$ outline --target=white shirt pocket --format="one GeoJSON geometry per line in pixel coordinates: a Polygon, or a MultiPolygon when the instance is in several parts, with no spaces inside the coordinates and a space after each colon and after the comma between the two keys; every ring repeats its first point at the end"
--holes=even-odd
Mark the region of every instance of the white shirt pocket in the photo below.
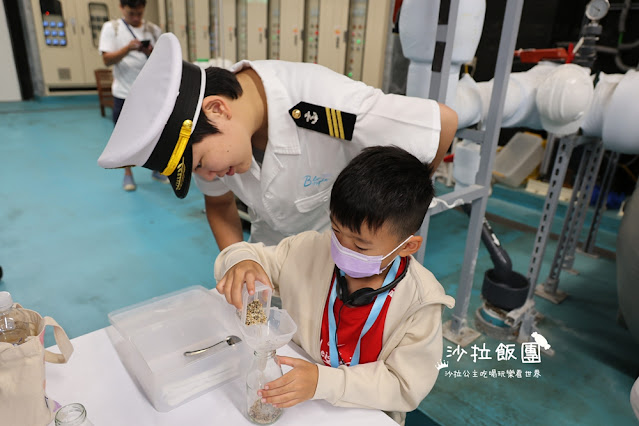
{"type": "Polygon", "coordinates": [[[332,186],[331,186],[314,195],[299,199],[295,201],[296,209],[301,213],[306,213],[314,211],[323,206],[324,206],[324,212],[328,212],[329,203],[332,186]]]}

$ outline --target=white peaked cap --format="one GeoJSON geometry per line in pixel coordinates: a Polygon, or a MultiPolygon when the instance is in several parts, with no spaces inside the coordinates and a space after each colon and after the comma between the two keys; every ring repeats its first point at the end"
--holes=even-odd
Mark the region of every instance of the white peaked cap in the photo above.
{"type": "Polygon", "coordinates": [[[206,82],[204,69],[182,60],[182,51],[178,40],[174,34],[166,33],[161,35],[149,58],[133,84],[124,104],[116,125],[107,145],[98,160],[98,164],[104,168],[119,168],[129,166],[139,166],[158,171],[168,176],[175,193],[181,199],[188,193],[192,168],[192,150],[189,138],[196,125],[200,110],[206,82]]]}

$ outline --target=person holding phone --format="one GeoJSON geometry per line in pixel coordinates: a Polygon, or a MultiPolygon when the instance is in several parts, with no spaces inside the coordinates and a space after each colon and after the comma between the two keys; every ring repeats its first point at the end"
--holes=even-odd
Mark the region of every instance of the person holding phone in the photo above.
{"type": "MultiPolygon", "coordinates": [[[[113,113],[113,123],[117,122],[123,105],[131,87],[151,53],[155,44],[162,33],[160,28],[156,25],[143,19],[146,4],[146,0],[120,0],[120,6],[122,18],[105,22],[101,31],[99,47],[105,66],[114,66],[113,75],[112,92],[114,100],[113,113]]],[[[134,191],[136,187],[130,167],[125,167],[125,174],[122,188],[127,191],[134,191]]],[[[167,177],[154,170],[151,177],[163,183],[168,183],[167,177]]]]}

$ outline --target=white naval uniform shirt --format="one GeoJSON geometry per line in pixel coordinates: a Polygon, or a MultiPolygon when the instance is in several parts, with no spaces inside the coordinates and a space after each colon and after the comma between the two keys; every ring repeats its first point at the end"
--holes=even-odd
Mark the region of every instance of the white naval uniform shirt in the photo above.
{"type": "Polygon", "coordinates": [[[205,195],[218,196],[231,191],[248,206],[252,222],[251,241],[274,245],[285,237],[309,230],[324,231],[330,226],[329,211],[330,193],[334,182],[340,172],[363,148],[378,145],[395,145],[405,149],[424,162],[431,162],[437,153],[440,133],[440,107],[435,101],[389,94],[326,68],[314,64],[267,60],[263,61],[241,61],[230,69],[236,73],[250,66],[261,78],[267,99],[268,113],[268,141],[261,167],[254,159],[248,172],[220,178],[207,182],[195,174],[196,185],[205,195]],[[352,141],[335,138],[320,132],[298,127],[288,111],[301,101],[357,115],[352,141]]]}
{"type": "MultiPolygon", "coordinates": [[[[114,65],[113,72],[112,95],[118,98],[126,99],[131,87],[147,60],[147,56],[142,51],[130,51],[121,61],[114,65]]],[[[99,49],[100,53],[118,51],[129,44],[134,38],[121,18],[114,21],[109,21],[104,23],[100,34],[99,49]],[[114,27],[114,23],[118,26],[117,31],[117,35],[114,27]]],[[[147,21],[143,21],[142,25],[138,28],[128,25],[136,36],[138,40],[150,40],[150,43],[153,47],[161,34],[161,29],[156,25],[147,21]]]]}

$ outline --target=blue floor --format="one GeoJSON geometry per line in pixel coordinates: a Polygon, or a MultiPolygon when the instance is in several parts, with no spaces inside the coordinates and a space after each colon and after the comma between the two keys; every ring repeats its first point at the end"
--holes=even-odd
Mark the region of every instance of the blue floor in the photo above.
{"type": "MultiPolygon", "coordinates": [[[[128,194],[121,189],[122,170],[101,170],[96,162],[113,128],[109,117],[101,118],[96,96],[46,98],[28,102],[0,104],[0,158],[4,159],[0,189],[0,266],[5,270],[0,289],[10,291],[20,304],[56,319],[72,338],[108,326],[108,312],[191,285],[214,287],[213,262],[219,252],[203,213],[203,198],[194,186],[185,200],[177,200],[169,186],[152,180],[147,169],[134,169],[137,191],[128,194]]],[[[521,365],[518,352],[516,361],[479,360],[473,364],[470,345],[464,358],[448,357],[449,368],[442,370],[433,391],[408,418],[408,426],[433,424],[450,425],[538,424],[621,425],[637,424],[628,402],[629,389],[639,373],[639,344],[616,322],[617,302],[614,258],[605,256],[595,259],[578,254],[575,267],[579,275],[562,272],[560,287],[571,295],[561,306],[536,298],[538,310],[547,317],[538,326],[557,353],[552,357],[543,356],[540,365],[521,365]],[[539,370],[539,378],[480,377],[479,372],[494,370],[539,370]],[[463,375],[456,378],[444,373],[457,370],[463,375]],[[471,377],[462,377],[467,369],[471,377]]],[[[518,190],[496,186],[488,204],[488,213],[494,216],[493,227],[511,256],[515,270],[526,273],[543,199],[518,190]]],[[[425,262],[450,294],[455,296],[461,268],[468,219],[462,212],[452,211],[432,217],[425,262]]],[[[596,243],[608,254],[614,253],[619,217],[607,211],[596,243]]],[[[472,328],[484,272],[492,266],[487,253],[482,247],[477,263],[473,291],[468,312],[469,324],[472,328]]],[[[550,240],[539,279],[545,280],[557,241],[550,240]]],[[[494,350],[502,341],[483,336],[472,344],[494,350]]],[[[552,230],[559,235],[565,206],[560,207],[552,230]]],[[[445,340],[444,355],[455,345],[445,340]]],[[[45,344],[54,344],[49,335],[45,344]]],[[[447,309],[444,320],[452,314],[447,309]]]]}

